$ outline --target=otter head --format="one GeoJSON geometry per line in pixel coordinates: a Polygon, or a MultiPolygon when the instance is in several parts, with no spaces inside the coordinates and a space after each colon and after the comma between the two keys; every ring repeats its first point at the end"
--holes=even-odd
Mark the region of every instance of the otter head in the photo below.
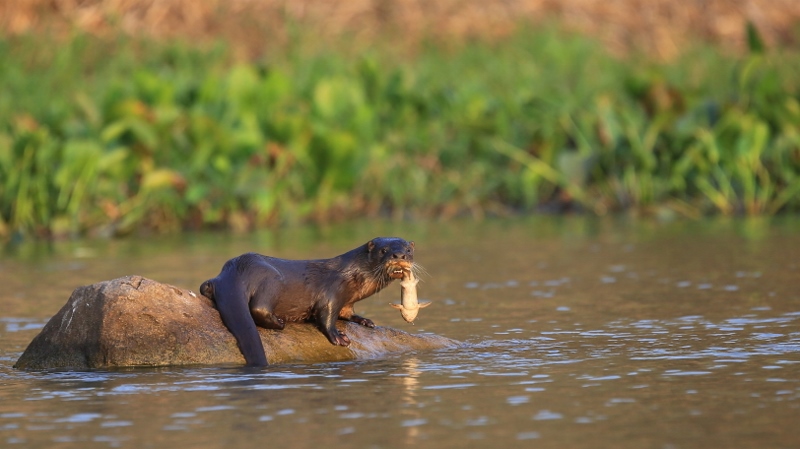
{"type": "Polygon", "coordinates": [[[400,238],[376,238],[367,243],[367,248],[369,255],[369,259],[379,271],[381,268],[390,279],[402,279],[404,271],[411,270],[414,265],[413,259],[414,247],[414,241],[410,242],[400,238]]]}

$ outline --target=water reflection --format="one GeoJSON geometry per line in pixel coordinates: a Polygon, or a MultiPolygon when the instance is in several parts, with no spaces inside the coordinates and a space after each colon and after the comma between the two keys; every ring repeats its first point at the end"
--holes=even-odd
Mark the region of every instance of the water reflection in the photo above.
{"type": "MultiPolygon", "coordinates": [[[[787,405],[777,410],[796,417],[800,388],[796,356],[800,351],[800,312],[770,315],[768,309],[742,315],[714,321],[698,314],[671,319],[617,319],[600,327],[566,326],[558,330],[539,332],[535,323],[505,330],[516,337],[495,336],[463,349],[369,362],[287,366],[255,370],[236,368],[182,368],[104,372],[3,373],[29,385],[28,390],[0,407],[0,428],[7,444],[27,443],[38,434],[48,435],[48,442],[117,445],[146,441],[128,429],[149,428],[162,432],[159,442],[184,447],[170,434],[203,433],[210,428],[222,433],[235,429],[293,435],[300,448],[323,441],[320,436],[295,434],[313,422],[326,433],[349,438],[358,443],[382,441],[418,445],[433,441],[446,447],[470,442],[546,440],[564,441],[559,431],[585,425],[598,432],[597,423],[637,422],[636,416],[653,416],[666,408],[674,421],[724,416],[733,404],[744,414],[787,405]],[[25,412],[12,411],[26,401],[25,412]],[[377,438],[375,427],[388,438],[377,438]]],[[[202,444],[201,439],[189,438],[193,444],[202,444]]],[[[662,439],[668,434],[654,432],[662,439]]]]}
{"type": "Polygon", "coordinates": [[[406,433],[405,442],[411,445],[420,435],[420,428],[429,422],[423,416],[420,409],[425,404],[421,404],[417,398],[420,385],[419,378],[422,373],[420,366],[420,361],[416,357],[412,357],[405,360],[401,363],[401,372],[394,375],[399,379],[403,388],[402,405],[402,419],[401,426],[406,428],[406,433]]]}
{"type": "Polygon", "coordinates": [[[363,447],[532,447],[794,447],[800,438],[800,310],[800,238],[793,223],[632,224],[558,218],[552,220],[373,228],[363,224],[346,230],[235,238],[190,236],[172,242],[154,241],[152,246],[122,242],[55,244],[44,253],[5,254],[0,260],[1,300],[6,307],[0,320],[0,441],[2,447],[228,447],[267,443],[299,448],[320,446],[363,447]],[[462,348],[346,363],[273,366],[262,369],[227,367],[185,367],[79,372],[20,372],[10,368],[22,350],[77,285],[134,273],[193,289],[231,255],[254,249],[286,257],[335,254],[367,235],[414,235],[419,258],[429,273],[420,285],[420,295],[435,302],[414,328],[406,327],[385,304],[397,291],[359,304],[359,311],[379,323],[416,332],[433,332],[470,343],[462,348]]]}

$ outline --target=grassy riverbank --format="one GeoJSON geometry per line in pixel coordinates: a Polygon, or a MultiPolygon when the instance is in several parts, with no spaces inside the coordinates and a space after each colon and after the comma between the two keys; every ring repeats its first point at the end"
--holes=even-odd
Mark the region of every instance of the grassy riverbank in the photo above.
{"type": "Polygon", "coordinates": [[[800,211],[800,74],[800,54],[796,51],[762,51],[754,37],[750,53],[733,56],[710,48],[698,48],[666,63],[635,56],[615,58],[591,40],[553,30],[521,30],[508,38],[419,45],[413,52],[376,41],[369,45],[339,37],[322,44],[300,30],[284,47],[260,58],[235,61],[223,45],[201,50],[186,44],[122,38],[101,40],[82,35],[56,42],[44,38],[16,37],[0,40],[0,235],[120,235],[147,229],[158,231],[204,228],[246,229],[259,226],[344,219],[357,216],[438,217],[572,210],[601,214],[623,211],[645,214],[769,214],[800,211]]]}

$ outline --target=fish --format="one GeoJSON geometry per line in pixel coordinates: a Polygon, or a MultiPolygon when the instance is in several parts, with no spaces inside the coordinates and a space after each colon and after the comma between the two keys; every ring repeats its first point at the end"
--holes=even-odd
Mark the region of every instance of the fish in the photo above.
{"type": "Polygon", "coordinates": [[[403,276],[400,283],[401,287],[401,304],[389,303],[392,307],[400,310],[402,318],[407,322],[413,325],[419,309],[429,306],[432,302],[428,301],[419,301],[417,298],[417,283],[420,281],[416,278],[411,270],[404,270],[403,276]]]}

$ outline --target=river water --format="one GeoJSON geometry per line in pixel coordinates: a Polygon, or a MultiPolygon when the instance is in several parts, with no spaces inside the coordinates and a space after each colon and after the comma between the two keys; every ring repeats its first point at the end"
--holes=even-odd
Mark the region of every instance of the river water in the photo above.
{"type": "Polygon", "coordinates": [[[800,444],[800,220],[793,218],[666,223],[574,217],[546,217],[522,220],[409,224],[361,223],[324,229],[305,228],[245,235],[200,234],[117,241],[80,241],[6,246],[0,262],[0,447],[160,448],[317,447],[413,448],[798,448],[800,444]],[[229,258],[249,250],[289,258],[330,257],[380,235],[396,235],[417,241],[416,259],[427,271],[420,285],[420,298],[434,301],[411,326],[385,303],[399,299],[398,285],[358,304],[356,311],[380,324],[414,332],[432,332],[468,343],[464,347],[341,363],[270,366],[261,370],[224,366],[77,372],[22,372],[11,366],[45,323],[64,304],[75,287],[134,273],[194,290],[229,258]]]}

